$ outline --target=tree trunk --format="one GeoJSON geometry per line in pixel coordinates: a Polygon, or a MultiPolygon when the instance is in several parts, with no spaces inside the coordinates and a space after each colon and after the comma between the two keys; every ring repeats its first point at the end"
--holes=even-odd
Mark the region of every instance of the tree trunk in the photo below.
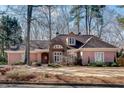
{"type": "Polygon", "coordinates": [[[77,25],[78,31],[78,35],[80,31],[80,22],[79,21],[77,25]]]}
{"type": "Polygon", "coordinates": [[[4,45],[4,39],[2,39],[2,40],[1,44],[2,42],[1,47],[2,45],[1,50],[2,56],[5,56],[4,45]]]}
{"type": "MultiPolygon", "coordinates": [[[[49,51],[50,49],[50,43],[52,38],[51,34],[52,36],[51,24],[51,6],[49,4],[48,8],[49,14],[49,23],[48,21],[49,29],[49,51]]],[[[50,54],[52,53],[49,53],[49,60],[51,56],[50,54]]],[[[50,63],[49,61],[48,64],[50,63]]],[[[50,50],[50,52],[51,52],[51,51],[50,50]]]]}
{"type": "Polygon", "coordinates": [[[86,35],[88,35],[88,6],[86,4],[85,8],[86,12],[85,10],[85,18],[86,30],[86,35]]]}
{"type": "Polygon", "coordinates": [[[77,27],[78,33],[79,35],[80,29],[80,7],[77,11],[77,16],[78,14],[77,21],[77,27]]]}
{"type": "Polygon", "coordinates": [[[49,41],[51,41],[51,36],[52,38],[51,34],[52,36],[51,25],[51,6],[48,6],[49,14],[49,41]]]}
{"type": "Polygon", "coordinates": [[[25,62],[27,65],[31,65],[30,58],[30,32],[31,24],[32,10],[32,5],[28,5],[27,14],[27,31],[26,44],[26,49],[25,54],[26,52],[25,57],[25,62]]]}
{"type": "Polygon", "coordinates": [[[89,36],[91,33],[91,28],[92,16],[89,16],[89,23],[88,21],[89,29],[89,36]]]}
{"type": "MultiPolygon", "coordinates": [[[[4,47],[6,42],[5,38],[6,37],[2,37],[2,43],[1,41],[2,45],[1,49],[2,48],[1,50],[2,54],[2,56],[5,56],[5,51],[4,47]]],[[[2,30],[3,34],[3,36],[5,36],[5,31],[2,30]]]]}
{"type": "Polygon", "coordinates": [[[69,22],[67,22],[67,26],[68,34],[70,32],[69,29],[69,22]]]}

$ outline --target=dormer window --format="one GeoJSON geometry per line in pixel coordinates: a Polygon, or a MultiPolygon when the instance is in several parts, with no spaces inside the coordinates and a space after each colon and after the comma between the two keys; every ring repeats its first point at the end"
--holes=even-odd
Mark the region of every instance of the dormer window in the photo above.
{"type": "Polygon", "coordinates": [[[75,45],[76,43],[76,41],[74,37],[69,37],[68,40],[68,45],[75,45]]]}

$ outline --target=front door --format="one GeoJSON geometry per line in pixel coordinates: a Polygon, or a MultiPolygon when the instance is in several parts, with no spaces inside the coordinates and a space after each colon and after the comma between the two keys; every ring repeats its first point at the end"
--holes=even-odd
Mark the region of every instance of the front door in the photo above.
{"type": "Polygon", "coordinates": [[[44,64],[48,64],[49,58],[49,54],[47,53],[42,53],[42,63],[44,64]]]}

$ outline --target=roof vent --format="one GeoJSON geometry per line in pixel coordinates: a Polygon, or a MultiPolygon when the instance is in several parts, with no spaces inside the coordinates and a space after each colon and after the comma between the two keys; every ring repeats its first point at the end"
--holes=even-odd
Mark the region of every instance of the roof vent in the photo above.
{"type": "Polygon", "coordinates": [[[81,32],[78,32],[78,35],[81,35],[81,32]]]}
{"type": "Polygon", "coordinates": [[[59,32],[56,32],[56,36],[59,35],[59,32]]]}

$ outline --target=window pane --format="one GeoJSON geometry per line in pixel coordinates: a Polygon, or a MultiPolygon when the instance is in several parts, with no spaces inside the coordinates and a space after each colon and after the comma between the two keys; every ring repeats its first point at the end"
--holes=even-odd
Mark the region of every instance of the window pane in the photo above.
{"type": "Polygon", "coordinates": [[[68,39],[68,44],[71,45],[75,45],[75,38],[71,37],[69,38],[68,39]]]}
{"type": "Polygon", "coordinates": [[[103,62],[104,60],[104,52],[96,52],[95,55],[95,61],[99,61],[103,62]]]}
{"type": "Polygon", "coordinates": [[[54,59],[54,62],[61,62],[62,61],[62,57],[63,53],[61,52],[54,52],[54,57],[53,55],[54,59]]]}

